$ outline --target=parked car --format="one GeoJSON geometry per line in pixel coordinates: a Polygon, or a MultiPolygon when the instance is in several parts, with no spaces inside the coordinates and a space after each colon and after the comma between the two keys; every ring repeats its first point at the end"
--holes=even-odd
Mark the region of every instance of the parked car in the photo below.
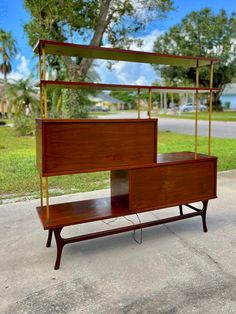
{"type": "MultiPolygon", "coordinates": [[[[188,104],[181,105],[179,108],[180,111],[183,112],[196,111],[196,104],[190,103],[186,103],[188,104]]],[[[207,106],[200,104],[198,106],[198,111],[207,111],[207,106]]]]}

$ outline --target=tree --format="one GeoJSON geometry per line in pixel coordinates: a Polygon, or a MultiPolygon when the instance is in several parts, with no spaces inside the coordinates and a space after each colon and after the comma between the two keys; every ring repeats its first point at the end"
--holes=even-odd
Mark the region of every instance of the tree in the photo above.
{"type": "Polygon", "coordinates": [[[6,88],[6,94],[8,98],[10,104],[8,109],[14,112],[14,124],[16,133],[21,136],[32,135],[34,134],[35,126],[35,122],[34,120],[37,115],[38,117],[39,111],[38,104],[39,100],[38,93],[34,86],[34,82],[30,76],[29,78],[17,80],[13,80],[9,83],[7,83],[6,88]]]}
{"type": "MultiPolygon", "coordinates": [[[[25,25],[25,29],[28,34],[31,46],[33,46],[39,38],[66,41],[68,40],[73,41],[73,39],[87,42],[89,45],[99,46],[104,43],[119,47],[129,47],[130,44],[136,40],[133,37],[137,31],[144,29],[147,23],[155,19],[163,18],[167,12],[173,8],[173,0],[142,0],[138,1],[128,0],[90,0],[86,1],[82,0],[67,0],[66,2],[62,0],[43,0],[39,1],[29,0],[25,0],[25,6],[32,16],[30,22],[25,25]]],[[[92,59],[80,59],[77,66],[71,58],[65,57],[63,59],[66,64],[71,75],[82,78],[86,77],[88,71],[92,64],[92,59]]]]}
{"type": "Polygon", "coordinates": [[[6,92],[8,97],[11,104],[10,109],[14,109],[17,115],[18,114],[26,114],[30,115],[31,113],[36,111],[37,104],[38,100],[37,92],[34,86],[34,82],[30,76],[29,78],[16,80],[12,80],[12,82],[7,84],[6,92]]]}
{"type": "Polygon", "coordinates": [[[15,57],[17,52],[15,39],[13,38],[11,33],[9,32],[7,32],[2,29],[0,29],[0,52],[2,60],[2,62],[0,65],[0,71],[4,76],[4,81],[6,84],[7,80],[7,74],[8,74],[12,71],[12,67],[11,62],[13,57],[14,58],[15,57]]]}
{"type": "MultiPolygon", "coordinates": [[[[147,92],[142,92],[141,91],[140,96],[138,96],[138,92],[137,90],[135,91],[114,91],[110,92],[110,96],[111,96],[120,100],[127,104],[133,109],[137,109],[138,99],[138,97],[140,97],[140,99],[142,102],[142,103],[146,104],[146,107],[148,107],[149,97],[149,93],[147,92]]],[[[160,102],[160,93],[152,93],[152,104],[156,104],[160,102]]],[[[153,85],[158,85],[156,84],[155,84],[153,85]]]]}
{"type": "MultiPolygon", "coordinates": [[[[166,13],[172,9],[173,5],[173,0],[141,0],[137,2],[130,0],[69,0],[65,1],[61,0],[43,0],[39,1],[29,0],[24,0],[25,6],[31,15],[31,21],[25,25],[25,31],[28,33],[30,46],[34,46],[39,38],[73,42],[82,41],[95,46],[99,46],[105,43],[118,47],[129,47],[130,44],[135,41],[134,36],[138,30],[144,29],[148,22],[156,19],[165,17],[166,13]]],[[[48,61],[51,67],[56,68],[62,61],[66,66],[69,80],[82,80],[87,79],[93,60],[89,59],[62,57],[61,59],[57,57],[49,56],[48,61]]],[[[85,117],[87,113],[86,106],[88,101],[84,92],[73,91],[69,91],[70,97],[70,108],[72,108],[69,116],[73,117],[80,116],[85,117]]]]}
{"type": "MultiPolygon", "coordinates": [[[[199,11],[195,11],[189,14],[183,19],[181,23],[176,25],[163,35],[157,38],[154,44],[154,52],[182,55],[220,57],[221,62],[214,66],[214,87],[224,88],[226,84],[231,82],[236,75],[236,25],[235,12],[228,17],[224,9],[215,15],[210,9],[206,8],[199,11]]],[[[155,67],[161,74],[165,80],[171,81],[174,87],[188,81],[191,86],[195,83],[195,76],[196,72],[194,68],[187,69],[178,67],[155,67]]],[[[208,67],[202,67],[200,73],[200,86],[209,88],[210,76],[208,67]]],[[[221,91],[214,93],[214,103],[215,107],[219,107],[220,103],[220,99],[221,91]]]]}
{"type": "Polygon", "coordinates": [[[35,123],[34,119],[38,114],[38,109],[39,111],[38,104],[39,100],[37,91],[34,86],[35,85],[31,77],[28,78],[17,80],[12,80],[11,83],[7,83],[6,88],[6,93],[10,103],[9,110],[13,111],[15,112],[14,117],[14,121],[15,129],[17,134],[22,136],[29,135],[33,135],[35,127],[35,123]]]}

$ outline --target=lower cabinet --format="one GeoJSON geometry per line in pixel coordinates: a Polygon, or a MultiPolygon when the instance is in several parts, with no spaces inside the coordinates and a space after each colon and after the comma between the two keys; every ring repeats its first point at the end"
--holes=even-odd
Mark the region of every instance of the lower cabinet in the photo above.
{"type": "Polygon", "coordinates": [[[128,209],[132,211],[142,211],[174,206],[182,204],[212,199],[216,197],[216,165],[217,159],[214,157],[209,157],[205,159],[193,160],[189,162],[155,164],[155,166],[137,169],[112,171],[111,174],[111,196],[119,201],[119,199],[126,202],[128,209]]]}

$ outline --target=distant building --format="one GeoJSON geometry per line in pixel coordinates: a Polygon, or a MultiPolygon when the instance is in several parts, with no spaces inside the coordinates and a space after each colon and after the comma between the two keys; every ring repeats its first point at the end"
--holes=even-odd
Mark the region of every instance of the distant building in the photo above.
{"type": "Polygon", "coordinates": [[[124,109],[125,104],[124,102],[120,100],[110,96],[108,94],[102,93],[100,93],[94,96],[89,96],[89,100],[93,103],[94,103],[93,108],[95,111],[97,108],[97,111],[105,111],[109,110],[113,111],[117,110],[124,109]]]}
{"type": "Polygon", "coordinates": [[[221,98],[222,106],[225,108],[232,109],[236,109],[236,83],[230,83],[232,84],[227,84],[222,94],[221,98]]]}

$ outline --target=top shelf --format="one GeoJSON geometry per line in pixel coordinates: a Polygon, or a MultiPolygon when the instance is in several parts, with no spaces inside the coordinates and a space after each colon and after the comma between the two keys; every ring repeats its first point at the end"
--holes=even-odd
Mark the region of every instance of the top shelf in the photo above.
{"type": "Polygon", "coordinates": [[[181,56],[148,52],[137,51],[127,50],[115,48],[107,48],[94,46],[82,45],[61,42],[50,40],[39,40],[34,48],[34,52],[38,53],[40,56],[42,53],[42,47],[44,47],[46,53],[55,55],[64,56],[77,56],[86,58],[99,59],[122,61],[156,64],[187,67],[196,67],[198,61],[200,66],[204,66],[212,64],[210,62],[216,63],[221,60],[217,58],[193,57],[194,56],[181,56]]]}

